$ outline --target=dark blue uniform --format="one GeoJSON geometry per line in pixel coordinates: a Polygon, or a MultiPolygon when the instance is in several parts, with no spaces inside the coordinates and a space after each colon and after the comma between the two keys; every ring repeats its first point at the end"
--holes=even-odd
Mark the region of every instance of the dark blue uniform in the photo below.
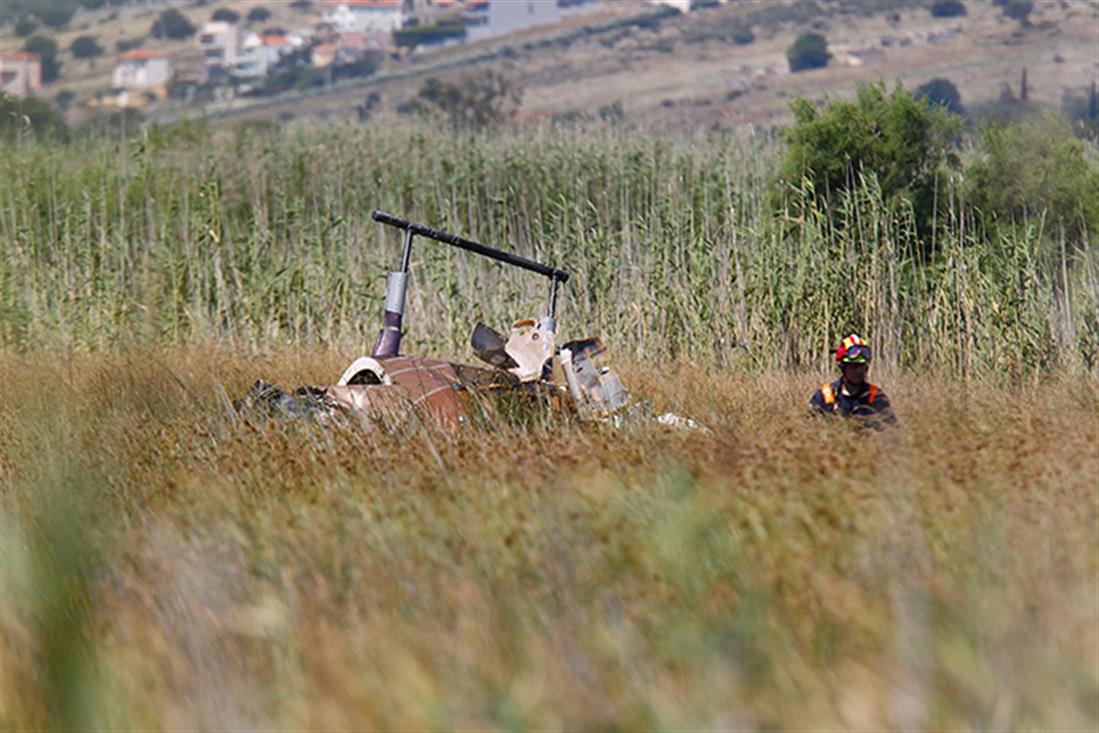
{"type": "Polygon", "coordinates": [[[833,383],[824,385],[815,392],[810,401],[810,415],[838,415],[844,417],[872,418],[872,422],[892,425],[897,423],[887,396],[880,388],[867,382],[863,383],[860,390],[853,395],[846,392],[842,379],[838,379],[833,383]]]}

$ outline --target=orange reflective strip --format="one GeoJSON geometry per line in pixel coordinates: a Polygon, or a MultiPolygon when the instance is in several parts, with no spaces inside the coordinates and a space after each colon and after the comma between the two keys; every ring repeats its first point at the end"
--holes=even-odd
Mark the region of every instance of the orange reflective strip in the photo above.
{"type": "Polygon", "coordinates": [[[835,402],[835,398],[830,385],[824,385],[821,387],[821,391],[824,402],[827,405],[831,405],[835,402]]]}
{"type": "Polygon", "coordinates": [[[870,385],[869,392],[869,397],[868,401],[871,405],[874,402],[878,393],[878,387],[874,385],[870,385]]]}

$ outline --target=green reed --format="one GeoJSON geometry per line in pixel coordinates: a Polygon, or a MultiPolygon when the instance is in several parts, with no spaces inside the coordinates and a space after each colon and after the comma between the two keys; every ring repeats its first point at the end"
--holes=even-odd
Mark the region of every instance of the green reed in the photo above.
{"type": "MultiPolygon", "coordinates": [[[[207,129],[200,125],[148,130],[132,141],[85,140],[59,147],[23,141],[3,146],[4,176],[0,222],[0,342],[21,348],[42,343],[85,348],[132,342],[224,340],[256,350],[284,344],[318,344],[360,350],[369,347],[379,325],[385,274],[399,256],[399,237],[369,220],[375,207],[565,267],[573,273],[563,300],[562,335],[600,335],[625,354],[767,368],[822,364],[828,345],[849,328],[866,333],[891,365],[948,367],[969,374],[1020,374],[1036,364],[1094,370],[1099,338],[1099,266],[1088,242],[1065,243],[1039,216],[1008,234],[985,233],[949,179],[942,186],[943,213],[930,259],[908,211],[886,203],[871,179],[827,209],[801,204],[776,214],[769,193],[781,145],[770,138],[711,131],[673,135],[611,126],[472,134],[387,122],[370,126],[207,129]]],[[[406,347],[459,354],[476,318],[500,328],[542,309],[546,287],[536,278],[424,242],[414,254],[406,347]]]]}

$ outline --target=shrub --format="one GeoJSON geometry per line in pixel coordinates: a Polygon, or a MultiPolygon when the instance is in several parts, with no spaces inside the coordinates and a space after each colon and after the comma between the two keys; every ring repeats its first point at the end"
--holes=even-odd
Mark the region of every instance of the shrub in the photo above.
{"type": "Polygon", "coordinates": [[[812,185],[816,198],[825,200],[835,193],[857,187],[861,175],[874,174],[886,200],[903,198],[911,203],[919,220],[925,226],[932,220],[935,173],[946,163],[956,162],[951,154],[961,127],[961,119],[942,108],[918,101],[909,92],[898,86],[890,95],[882,83],[860,86],[855,100],[832,100],[822,110],[808,99],[797,99],[790,105],[796,122],[786,133],[788,148],[781,170],[782,179],[789,185],[796,185],[806,178],[812,185]]]}
{"type": "Polygon", "coordinates": [[[41,35],[34,35],[25,42],[23,50],[38,54],[41,60],[41,79],[43,83],[48,83],[56,80],[60,75],[61,64],[56,60],[57,48],[56,44],[51,38],[41,35]]]}
{"type": "Polygon", "coordinates": [[[1003,126],[989,126],[981,135],[974,158],[966,170],[969,200],[979,209],[986,223],[992,226],[1019,223],[1025,218],[1035,219],[1045,214],[1048,224],[1064,225],[1067,235],[1079,243],[1085,234],[1099,231],[1099,165],[1087,155],[1086,143],[1074,137],[1069,122],[1061,117],[1049,112],[1003,126]]]}
{"type": "Polygon", "coordinates": [[[122,53],[141,47],[144,42],[144,38],[138,37],[139,38],[127,39],[121,39],[116,42],[115,47],[117,52],[122,53]]]}
{"type": "Polygon", "coordinates": [[[20,98],[8,95],[0,91],[0,137],[9,140],[22,134],[31,134],[40,139],[44,138],[65,139],[68,134],[68,129],[56,108],[44,99],[31,96],[20,98]]]}
{"type": "Polygon", "coordinates": [[[237,23],[240,19],[240,15],[231,9],[225,8],[219,8],[212,13],[211,20],[216,21],[221,21],[233,24],[237,23]]]}
{"type": "Polygon", "coordinates": [[[1018,21],[1025,26],[1029,25],[1029,15],[1033,9],[1033,0],[1008,0],[1002,3],[1002,11],[1005,16],[1018,21]]]}
{"type": "Polygon", "coordinates": [[[70,108],[76,97],[75,93],[72,90],[66,89],[58,92],[55,97],[55,103],[60,111],[64,113],[70,108]]]}
{"type": "Polygon", "coordinates": [[[930,9],[931,15],[935,17],[954,17],[967,15],[967,11],[964,3],[960,0],[936,0],[932,5],[930,9]]]}
{"type": "Polygon", "coordinates": [[[731,36],[732,42],[737,45],[748,45],[755,41],[755,37],[750,25],[739,25],[733,29],[731,36]]]}
{"type": "Polygon", "coordinates": [[[156,38],[183,39],[188,38],[194,34],[196,30],[186,16],[178,10],[172,8],[162,12],[152,26],[151,33],[156,38]]]}
{"type": "Polygon", "coordinates": [[[463,40],[466,36],[466,26],[460,22],[445,22],[423,26],[415,26],[401,29],[393,32],[394,43],[400,48],[414,48],[420,45],[427,45],[438,44],[452,40],[463,40]]]}
{"type": "Polygon", "coordinates": [[[270,11],[266,8],[262,6],[255,6],[247,13],[247,20],[250,22],[254,22],[261,23],[267,20],[271,17],[270,11]]]}
{"type": "Polygon", "coordinates": [[[513,116],[522,93],[516,86],[501,74],[491,71],[453,83],[445,82],[435,78],[429,78],[423,83],[416,96],[408,105],[408,111],[427,116],[445,116],[454,127],[474,129],[496,126],[508,120],[513,116]]]}
{"type": "Polygon", "coordinates": [[[15,23],[14,30],[18,37],[23,38],[30,36],[38,27],[38,23],[30,16],[23,16],[15,23]]]}
{"type": "Polygon", "coordinates": [[[104,50],[99,44],[96,38],[92,36],[85,35],[75,38],[70,45],[70,50],[74,57],[80,59],[93,58],[102,55],[104,50]]]}
{"type": "Polygon", "coordinates": [[[800,35],[786,52],[791,72],[795,72],[810,69],[826,67],[832,55],[827,51],[827,41],[823,35],[813,32],[807,32],[800,35]]]}
{"type": "Polygon", "coordinates": [[[76,9],[76,5],[70,2],[59,2],[43,3],[38,6],[34,12],[44,24],[54,29],[59,29],[68,24],[74,14],[76,9]]]}
{"type": "Polygon", "coordinates": [[[965,113],[958,90],[947,78],[935,78],[915,90],[914,95],[917,99],[923,99],[934,105],[945,107],[949,111],[955,114],[961,115],[965,113]]]}

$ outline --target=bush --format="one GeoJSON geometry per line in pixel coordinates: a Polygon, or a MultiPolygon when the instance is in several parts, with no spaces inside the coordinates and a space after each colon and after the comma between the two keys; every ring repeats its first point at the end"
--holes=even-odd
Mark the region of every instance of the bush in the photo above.
{"type": "Polygon", "coordinates": [[[886,200],[902,198],[911,203],[922,226],[929,225],[933,214],[935,175],[944,164],[956,162],[952,152],[961,128],[961,119],[942,108],[918,101],[900,86],[888,95],[883,83],[860,86],[855,100],[834,100],[821,110],[811,100],[799,99],[790,104],[796,123],[785,133],[788,149],[780,172],[785,185],[797,186],[804,178],[811,183],[817,199],[826,200],[833,194],[859,186],[861,175],[874,174],[886,200]]]}
{"type": "Polygon", "coordinates": [[[1045,214],[1048,224],[1063,225],[1069,237],[1080,244],[1085,233],[1099,232],[1099,164],[1088,157],[1086,143],[1074,137],[1069,122],[1062,117],[1047,112],[1006,126],[989,126],[982,134],[973,160],[966,170],[969,200],[979,209],[986,223],[992,226],[1013,225],[1027,218],[1033,220],[1045,214]]]}
{"type": "Polygon", "coordinates": [[[755,38],[750,25],[739,25],[733,29],[731,36],[732,42],[737,45],[747,45],[753,43],[755,38]]]}
{"type": "Polygon", "coordinates": [[[1029,26],[1029,15],[1033,9],[1033,0],[1008,0],[1002,3],[1002,11],[1005,16],[1018,21],[1025,26],[1029,26]]]}
{"type": "Polygon", "coordinates": [[[961,103],[960,95],[957,89],[947,78],[935,78],[915,90],[914,95],[917,99],[922,99],[927,101],[931,104],[944,107],[953,114],[964,115],[965,111],[961,103]]]}
{"type": "Polygon", "coordinates": [[[937,0],[932,5],[930,11],[932,16],[937,17],[954,17],[967,15],[967,10],[964,4],[961,0],[937,0]]]}
{"type": "Polygon", "coordinates": [[[43,83],[50,83],[60,77],[61,64],[56,60],[57,50],[56,44],[51,38],[40,35],[34,35],[25,42],[22,50],[38,54],[41,60],[41,79],[43,83]]]}
{"type": "Polygon", "coordinates": [[[823,35],[813,32],[807,32],[800,35],[787,51],[788,62],[791,71],[795,72],[810,69],[826,67],[832,55],[827,51],[827,41],[823,35]]]}
{"type": "Polygon", "coordinates": [[[151,33],[155,38],[184,39],[194,35],[196,30],[186,16],[176,9],[172,8],[162,12],[152,26],[151,33]]]}
{"type": "Polygon", "coordinates": [[[70,2],[58,1],[57,2],[43,3],[36,8],[35,13],[44,24],[54,29],[59,29],[68,24],[74,14],[76,9],[76,5],[70,2]]]}
{"type": "Polygon", "coordinates": [[[40,139],[50,138],[64,140],[68,135],[68,129],[57,109],[46,100],[32,96],[20,98],[0,93],[0,137],[10,140],[22,134],[31,134],[40,139]]]}
{"type": "Polygon", "coordinates": [[[427,116],[444,116],[455,128],[478,129],[496,126],[510,119],[514,114],[522,92],[503,76],[491,70],[475,77],[466,78],[454,84],[430,78],[423,83],[416,97],[408,105],[408,111],[427,116]]]}
{"type": "Polygon", "coordinates": [[[466,36],[466,26],[460,22],[446,22],[423,26],[414,26],[400,29],[393,32],[394,43],[400,48],[414,48],[420,45],[426,45],[439,44],[451,40],[464,40],[466,36]]]}
{"type": "Polygon", "coordinates": [[[255,6],[247,13],[247,20],[250,22],[260,23],[264,22],[270,18],[271,14],[269,10],[262,6],[255,6]]]}
{"type": "Polygon", "coordinates": [[[220,8],[215,10],[211,17],[211,21],[220,21],[235,24],[240,20],[240,15],[231,9],[225,8],[220,8]]]}
{"type": "Polygon", "coordinates": [[[55,96],[55,103],[58,109],[63,113],[69,109],[75,100],[76,96],[72,90],[65,89],[58,92],[55,96]]]}
{"type": "Polygon", "coordinates": [[[117,52],[122,53],[141,47],[144,42],[144,38],[125,39],[121,39],[116,42],[115,47],[117,52]]]}
{"type": "Polygon", "coordinates": [[[80,59],[93,58],[102,55],[104,50],[98,43],[95,37],[86,35],[75,38],[70,45],[70,50],[74,57],[80,59]]]}
{"type": "Polygon", "coordinates": [[[38,27],[38,23],[30,16],[23,16],[15,23],[14,30],[18,37],[23,38],[30,36],[38,27]]]}

